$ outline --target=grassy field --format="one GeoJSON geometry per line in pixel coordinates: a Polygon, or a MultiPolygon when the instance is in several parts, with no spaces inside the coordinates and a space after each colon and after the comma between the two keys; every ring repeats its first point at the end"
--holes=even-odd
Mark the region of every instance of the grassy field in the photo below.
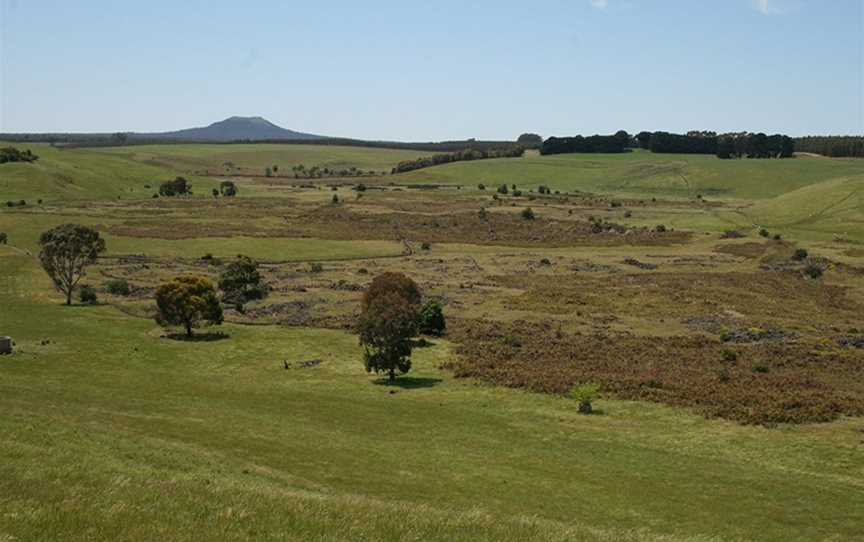
{"type": "Polygon", "coordinates": [[[855,539],[864,517],[857,498],[864,489],[859,422],[770,430],[706,420],[664,407],[608,400],[598,404],[602,414],[580,417],[568,400],[459,382],[435,367],[449,356],[446,341],[418,352],[415,371],[397,387],[381,385],[363,372],[355,337],[337,331],[227,325],[229,338],[208,343],[163,340],[154,323],[121,315],[109,307],[62,307],[31,259],[0,247],[2,329],[16,337],[18,354],[0,361],[0,401],[3,405],[0,476],[0,536],[4,540],[185,539],[394,540],[720,540],[746,538],[769,540],[855,539]],[[282,360],[322,359],[319,368],[283,370],[282,360]]]}
{"type": "Polygon", "coordinates": [[[449,164],[396,176],[365,177],[366,192],[351,190],[356,178],[318,183],[261,178],[258,169],[301,163],[379,170],[418,153],[374,149],[264,145],[180,145],[64,150],[34,145],[38,163],[0,165],[0,201],[26,199],[27,207],[0,207],[0,231],[9,234],[9,245],[0,245],[0,334],[14,337],[17,352],[0,360],[0,542],[24,540],[657,540],[860,540],[864,516],[864,419],[846,414],[864,399],[864,350],[838,346],[838,338],[864,330],[864,161],[807,158],[784,161],[719,161],[712,157],[650,155],[528,157],[449,164]],[[414,351],[412,371],[391,386],[364,372],[356,336],[350,332],[363,288],[376,273],[403,270],[445,306],[450,334],[414,351]],[[169,277],[192,273],[215,277],[224,261],[239,253],[259,258],[272,294],[241,313],[227,309],[225,325],[193,342],[171,339],[153,321],[152,289],[169,277]],[[40,232],[66,222],[88,224],[106,237],[107,251],[84,280],[99,291],[100,305],[65,307],[35,259],[40,232]],[[580,364],[608,386],[591,417],[577,414],[573,400],[514,388],[564,387],[581,378],[580,364]],[[790,410],[815,397],[831,416],[828,423],[744,425],[765,400],[790,410]],[[238,198],[212,198],[208,191],[224,177],[195,174],[234,161],[238,198]],[[155,183],[180,174],[193,178],[194,198],[151,198],[155,183]],[[741,392],[736,417],[717,409],[711,419],[701,415],[720,383],[741,392]],[[780,342],[721,343],[721,331],[782,330],[780,342]],[[827,269],[822,279],[808,279],[789,254],[805,246],[827,269]],[[634,381],[652,383],[642,401],[624,401],[614,388],[634,381]],[[490,368],[484,381],[453,376],[453,363],[490,368]],[[109,295],[104,283],[119,276],[133,284],[129,297],[109,295]],[[493,186],[507,181],[527,193],[492,200],[493,186]],[[720,352],[734,347],[739,362],[723,369],[720,352]],[[539,198],[540,183],[572,194],[539,198]],[[760,225],[784,236],[782,242],[757,235],[760,225]],[[685,374],[703,388],[680,386],[676,375],[685,374]],[[734,227],[744,237],[727,240],[720,233],[734,227]],[[537,212],[534,221],[519,218],[528,205],[537,212]],[[799,384],[814,392],[797,402],[799,384]],[[699,343],[679,357],[683,340],[699,343]],[[512,347],[511,331],[525,347],[512,347]]]}

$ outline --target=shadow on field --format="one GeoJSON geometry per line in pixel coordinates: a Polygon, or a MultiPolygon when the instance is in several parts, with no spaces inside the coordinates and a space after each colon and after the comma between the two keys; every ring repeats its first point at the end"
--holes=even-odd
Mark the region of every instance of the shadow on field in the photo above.
{"type": "Polygon", "coordinates": [[[439,378],[419,377],[398,377],[395,381],[391,382],[388,378],[380,378],[372,382],[376,385],[387,386],[404,389],[409,389],[430,388],[443,381],[439,378]]]}
{"type": "Polygon", "coordinates": [[[230,338],[229,334],[222,332],[210,332],[206,333],[201,333],[188,336],[184,333],[172,333],[163,335],[163,338],[179,341],[190,342],[211,342],[223,340],[230,338]]]}

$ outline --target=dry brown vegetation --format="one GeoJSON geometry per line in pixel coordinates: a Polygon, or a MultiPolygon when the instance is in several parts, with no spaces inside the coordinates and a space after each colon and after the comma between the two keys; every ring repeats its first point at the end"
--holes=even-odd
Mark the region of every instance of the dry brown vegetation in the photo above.
{"type": "MultiPolygon", "coordinates": [[[[145,202],[139,209],[119,206],[103,227],[112,234],[136,238],[190,239],[236,235],[277,239],[310,237],[335,240],[398,240],[405,245],[403,256],[329,261],[317,269],[307,263],[265,259],[260,271],[272,292],[266,300],[250,302],[243,312],[226,309],[226,320],[239,323],[351,329],[355,323],[363,290],[378,273],[398,269],[416,280],[427,295],[440,299],[450,320],[448,340],[458,344],[456,357],[447,366],[457,374],[535,391],[562,394],[576,383],[597,382],[604,392],[623,398],[663,402],[746,423],[772,424],[824,421],[844,415],[864,415],[864,349],[858,347],[864,304],[860,266],[824,259],[829,275],[815,281],[802,273],[805,262],[792,260],[796,244],[748,235],[728,237],[718,233],[705,236],[627,224],[622,211],[604,199],[584,194],[532,200],[510,197],[500,200],[459,191],[371,188],[361,197],[341,187],[339,204],[328,203],[332,191],[313,187],[294,187],[282,198],[145,202]],[[538,216],[526,221],[519,213],[530,202],[538,216]]],[[[152,291],[161,278],[187,273],[217,276],[222,262],[191,254],[184,258],[129,256],[101,260],[102,278],[127,278],[133,289],[123,300],[100,292],[129,312],[145,316],[152,312],[152,291]]],[[[626,202],[649,214],[668,203],[626,202]]]]}

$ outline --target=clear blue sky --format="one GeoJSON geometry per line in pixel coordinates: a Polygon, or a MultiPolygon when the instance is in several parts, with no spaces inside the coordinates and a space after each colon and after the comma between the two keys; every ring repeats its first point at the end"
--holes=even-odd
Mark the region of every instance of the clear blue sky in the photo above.
{"type": "Polygon", "coordinates": [[[232,115],[259,115],[287,128],[328,135],[375,139],[430,140],[457,138],[511,139],[526,130],[547,136],[647,130],[749,130],[792,134],[864,134],[864,0],[676,0],[416,1],[243,2],[233,1],[80,1],[0,0],[0,132],[83,131],[157,131],[205,125],[232,115]]]}

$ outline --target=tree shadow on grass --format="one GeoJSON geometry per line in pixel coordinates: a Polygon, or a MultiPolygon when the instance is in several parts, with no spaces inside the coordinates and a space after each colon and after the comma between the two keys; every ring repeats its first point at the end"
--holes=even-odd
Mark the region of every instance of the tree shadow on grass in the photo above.
{"type": "Polygon", "coordinates": [[[443,381],[439,378],[421,377],[404,377],[398,377],[392,382],[387,378],[379,378],[372,382],[376,385],[405,389],[410,389],[431,388],[443,381]]]}
{"type": "Polygon", "coordinates": [[[172,340],[187,342],[211,342],[223,340],[230,338],[229,334],[222,332],[208,332],[206,333],[202,333],[194,334],[190,337],[183,333],[169,333],[162,336],[164,338],[172,340]]]}

